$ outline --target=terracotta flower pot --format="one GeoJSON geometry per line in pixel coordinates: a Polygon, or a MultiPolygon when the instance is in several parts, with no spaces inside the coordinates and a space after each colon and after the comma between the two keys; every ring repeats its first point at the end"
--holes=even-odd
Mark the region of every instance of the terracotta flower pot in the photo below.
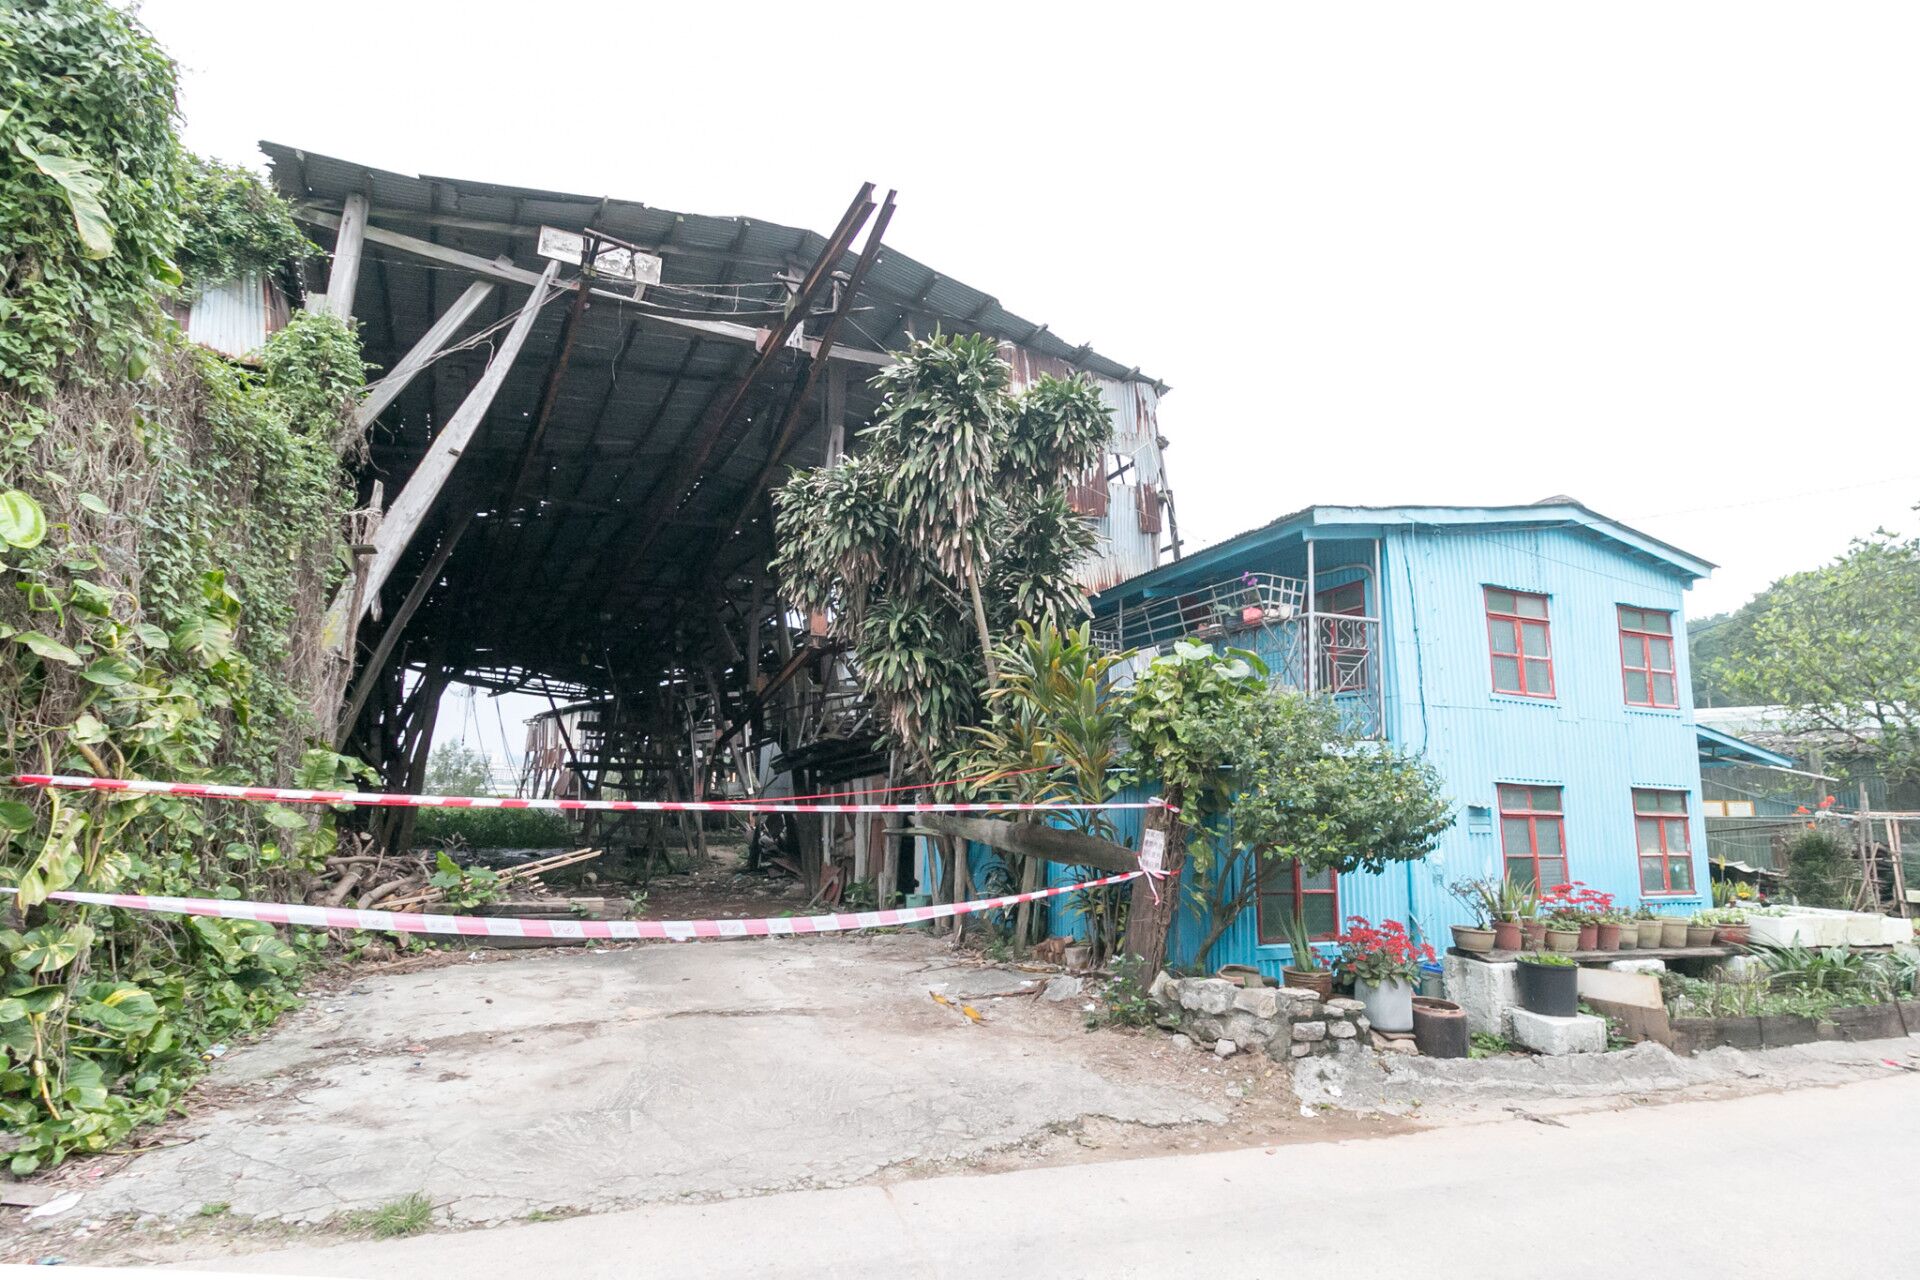
{"type": "Polygon", "coordinates": [[[1250,626],[1260,624],[1264,619],[1264,611],[1259,605],[1249,605],[1244,607],[1241,612],[1242,623],[1250,626]]]}
{"type": "Polygon", "coordinates": [[[1534,920],[1526,920],[1521,923],[1524,948],[1530,950],[1539,950],[1544,944],[1546,926],[1544,921],[1534,920]]]}
{"type": "Polygon", "coordinates": [[[1454,944],[1459,950],[1474,953],[1483,953],[1493,950],[1495,943],[1495,933],[1494,929],[1459,925],[1451,926],[1454,944]]]}
{"type": "Polygon", "coordinates": [[[1681,919],[1666,918],[1661,920],[1662,934],[1662,946],[1669,948],[1685,947],[1687,943],[1688,927],[1686,921],[1681,919]]]}
{"type": "Polygon", "coordinates": [[[1618,924],[1605,923],[1597,925],[1596,946],[1600,951],[1618,951],[1622,944],[1622,926],[1618,924]]]}
{"type": "Polygon", "coordinates": [[[1545,934],[1546,949],[1561,952],[1572,952],[1579,949],[1580,934],[1576,929],[1558,929],[1548,928],[1545,934]]]}
{"type": "Polygon", "coordinates": [[[1333,975],[1329,969],[1303,970],[1283,966],[1283,980],[1286,987],[1310,991],[1323,1000],[1330,998],[1332,993],[1333,975]]]}
{"type": "Polygon", "coordinates": [[[1422,1055],[1441,1058],[1465,1058],[1469,1056],[1470,1038],[1465,1012],[1458,1003],[1436,998],[1415,996],[1413,1000],[1413,1033],[1416,1046],[1422,1055]]]}
{"type": "Polygon", "coordinates": [[[1519,921],[1499,921],[1494,924],[1495,941],[1494,946],[1496,950],[1517,950],[1522,948],[1524,937],[1519,921]]]}
{"type": "Polygon", "coordinates": [[[1750,938],[1750,929],[1745,923],[1737,925],[1722,925],[1717,927],[1715,933],[1716,941],[1725,945],[1746,946],[1750,938]]]}
{"type": "Polygon", "coordinates": [[[1692,947],[1707,947],[1713,945],[1716,931],[1715,926],[1709,925],[1696,925],[1688,924],[1686,931],[1687,940],[1685,945],[1692,947]]]}
{"type": "Polygon", "coordinates": [[[1597,940],[1598,926],[1594,924],[1584,924],[1579,927],[1579,933],[1578,950],[1593,950],[1597,948],[1597,940]]]}

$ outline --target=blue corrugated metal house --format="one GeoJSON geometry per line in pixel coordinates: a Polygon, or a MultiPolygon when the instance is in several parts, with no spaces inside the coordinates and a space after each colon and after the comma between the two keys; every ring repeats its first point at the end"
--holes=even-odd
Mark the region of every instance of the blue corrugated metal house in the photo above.
{"type": "Polygon", "coordinates": [[[1282,684],[1332,697],[1362,731],[1424,756],[1443,775],[1457,821],[1427,860],[1373,874],[1303,879],[1291,866],[1266,864],[1259,911],[1247,911],[1204,959],[1191,954],[1203,932],[1191,918],[1178,923],[1171,959],[1180,964],[1250,963],[1275,976],[1289,952],[1280,939],[1297,902],[1329,932],[1347,915],[1401,919],[1440,950],[1469,913],[1446,889],[1451,881],[1507,873],[1545,885],[1576,879],[1628,902],[1687,912],[1708,901],[1705,835],[1682,606],[1685,589],[1714,566],[1563,497],[1512,507],[1312,507],[1117,585],[1094,600],[1096,631],[1112,647],[1151,650],[1190,635],[1261,652],[1282,684]]]}

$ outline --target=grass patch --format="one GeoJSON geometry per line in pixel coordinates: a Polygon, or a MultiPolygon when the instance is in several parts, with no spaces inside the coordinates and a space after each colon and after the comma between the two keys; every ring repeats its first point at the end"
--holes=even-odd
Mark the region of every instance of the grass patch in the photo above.
{"type": "Polygon", "coordinates": [[[207,1218],[226,1216],[231,1210],[230,1202],[212,1202],[201,1205],[196,1212],[198,1217],[207,1218]]]}
{"type": "Polygon", "coordinates": [[[434,1206],[425,1193],[417,1192],[384,1204],[375,1209],[359,1211],[348,1215],[348,1224],[356,1229],[369,1231],[375,1238],[386,1239],[416,1234],[431,1226],[434,1206]]]}

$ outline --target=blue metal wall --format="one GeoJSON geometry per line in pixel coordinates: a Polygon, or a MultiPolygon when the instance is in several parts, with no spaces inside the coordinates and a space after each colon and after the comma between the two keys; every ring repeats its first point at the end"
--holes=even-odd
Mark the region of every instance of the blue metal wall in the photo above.
{"type": "MultiPolygon", "coordinates": [[[[1446,890],[1453,881],[1502,874],[1495,786],[1502,781],[1561,785],[1570,875],[1631,905],[1641,902],[1631,792],[1636,786],[1687,791],[1697,893],[1655,900],[1655,907],[1685,914],[1702,905],[1709,881],[1682,612],[1684,581],[1673,570],[1572,529],[1531,530],[1383,527],[1382,579],[1369,606],[1382,609],[1387,738],[1403,749],[1421,754],[1441,772],[1457,821],[1426,861],[1340,879],[1340,914],[1401,920],[1441,951],[1449,942],[1448,925],[1467,922],[1469,911],[1446,890]],[[1488,585],[1548,595],[1556,697],[1550,701],[1492,694],[1483,589],[1488,585]],[[1624,699],[1616,615],[1621,604],[1675,613],[1679,709],[1629,708],[1624,699]]],[[[1256,912],[1249,910],[1225,933],[1205,964],[1248,963],[1277,978],[1289,948],[1259,943],[1256,912]]],[[[1177,923],[1171,960],[1187,966],[1204,930],[1190,914],[1177,923]]],[[[1069,897],[1053,908],[1054,931],[1073,932],[1076,914],[1069,897]]],[[[1119,813],[1124,837],[1137,844],[1139,813],[1119,813]]]]}

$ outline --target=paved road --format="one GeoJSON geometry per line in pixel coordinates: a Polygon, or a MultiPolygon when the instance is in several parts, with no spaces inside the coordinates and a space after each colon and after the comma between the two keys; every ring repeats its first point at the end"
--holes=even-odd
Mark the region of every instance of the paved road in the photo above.
{"type": "Polygon", "coordinates": [[[1548,1275],[1557,1280],[1719,1276],[1808,1278],[1915,1275],[1907,1170],[1920,1146],[1920,1078],[1905,1074],[1850,1086],[1564,1117],[1563,1127],[1520,1120],[1445,1128],[1389,1138],[1136,1160],[638,1210],[563,1221],[208,1261],[211,1270],[336,1277],[562,1276],[929,1278],[1030,1275],[1056,1280],[1084,1277],[1247,1277],[1355,1274],[1383,1268],[1428,1280],[1548,1275]]]}

